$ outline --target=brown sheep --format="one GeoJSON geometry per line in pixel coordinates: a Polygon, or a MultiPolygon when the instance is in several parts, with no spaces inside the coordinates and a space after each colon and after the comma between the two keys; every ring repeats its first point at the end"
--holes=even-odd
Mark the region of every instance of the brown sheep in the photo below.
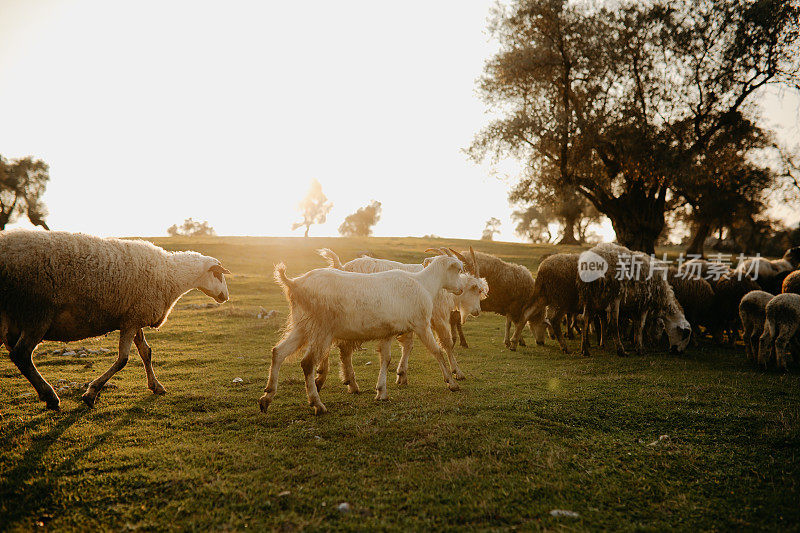
{"type": "Polygon", "coordinates": [[[552,328],[554,335],[564,353],[570,353],[561,331],[561,319],[566,314],[573,315],[581,312],[577,286],[579,253],[558,253],[545,258],[539,266],[534,284],[534,294],[530,314],[531,326],[545,322],[552,328]]]}
{"type": "Polygon", "coordinates": [[[674,267],[670,267],[667,274],[668,280],[673,289],[675,296],[683,308],[685,316],[697,333],[697,325],[705,325],[710,313],[714,298],[714,292],[710,283],[704,279],[680,276],[678,269],[674,267]]]}
{"type": "Polygon", "coordinates": [[[709,319],[709,328],[717,344],[722,344],[722,334],[727,331],[728,337],[728,344],[732,345],[735,341],[738,333],[738,326],[739,316],[738,311],[741,300],[747,293],[757,290],[761,290],[759,285],[753,280],[746,276],[732,272],[720,278],[716,285],[715,294],[709,319]]]}
{"type": "Polygon", "coordinates": [[[800,294],[800,270],[796,270],[792,272],[784,279],[781,290],[782,293],[793,293],[800,294]]]}

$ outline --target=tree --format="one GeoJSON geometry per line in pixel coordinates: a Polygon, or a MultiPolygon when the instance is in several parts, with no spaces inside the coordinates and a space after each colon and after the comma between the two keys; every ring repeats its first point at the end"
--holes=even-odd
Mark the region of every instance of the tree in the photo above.
{"type": "Polygon", "coordinates": [[[298,205],[298,209],[302,215],[302,220],[292,225],[292,231],[305,226],[305,232],[304,237],[308,237],[310,226],[314,224],[321,224],[325,222],[333,204],[327,201],[327,197],[323,193],[320,183],[313,178],[309,191],[304,199],[298,205]]]}
{"type": "Polygon", "coordinates": [[[492,217],[486,222],[485,227],[482,233],[481,239],[484,240],[493,241],[494,235],[500,233],[500,229],[501,222],[499,219],[492,217]]]}
{"type": "Polygon", "coordinates": [[[490,29],[502,44],[499,53],[488,62],[478,89],[486,103],[503,115],[478,134],[469,151],[475,160],[513,156],[527,163],[531,186],[557,191],[571,186],[611,220],[619,241],[632,248],[650,252],[665,223],[665,212],[678,195],[693,195],[694,170],[720,146],[714,139],[730,137],[738,128],[736,117],[746,111],[746,104],[760,88],[773,83],[798,84],[797,42],[800,7],[790,0],[731,0],[622,2],[613,10],[598,2],[520,0],[508,8],[498,9],[490,29]]]}
{"type": "Polygon", "coordinates": [[[49,230],[45,220],[48,213],[42,198],[49,180],[49,166],[40,160],[35,160],[31,157],[14,160],[8,160],[0,156],[0,230],[5,229],[6,225],[15,222],[21,215],[25,214],[31,223],[49,230]]]}
{"type": "Polygon", "coordinates": [[[370,236],[372,233],[372,227],[380,220],[381,212],[381,203],[377,201],[372,201],[369,205],[358,209],[355,213],[348,215],[338,229],[339,233],[343,236],[370,236]]]}
{"type": "Polygon", "coordinates": [[[191,218],[187,218],[180,226],[176,225],[170,226],[167,230],[168,236],[212,236],[216,235],[214,228],[206,221],[201,222],[195,221],[191,218]]]}

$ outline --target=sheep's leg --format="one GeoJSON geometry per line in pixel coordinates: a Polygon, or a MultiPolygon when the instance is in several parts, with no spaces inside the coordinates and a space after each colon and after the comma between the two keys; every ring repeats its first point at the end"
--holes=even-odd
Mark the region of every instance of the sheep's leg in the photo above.
{"type": "Polygon", "coordinates": [[[457,382],[453,377],[451,372],[445,361],[442,351],[435,339],[429,324],[425,324],[425,328],[421,327],[414,330],[423,344],[438,362],[446,383],[451,391],[455,391],[459,390],[459,386],[457,382]]]}
{"type": "MultiPolygon", "coordinates": [[[[562,334],[561,327],[561,320],[564,314],[560,309],[556,309],[555,313],[550,322],[556,339],[564,354],[568,354],[571,353],[566,343],[562,334]]],[[[569,329],[569,323],[568,325],[568,331],[569,329]]]]}
{"type": "Polygon", "coordinates": [[[759,339],[758,364],[766,368],[769,362],[773,348],[773,338],[770,323],[766,322],[762,333],[759,339]]]}
{"type": "Polygon", "coordinates": [[[599,314],[601,315],[595,317],[593,321],[593,325],[595,332],[597,343],[599,348],[605,349],[607,346],[607,339],[608,333],[607,328],[608,322],[607,318],[603,316],[604,313],[599,314]]]}
{"type": "Polygon", "coordinates": [[[142,329],[140,327],[137,331],[133,341],[143,362],[147,378],[148,388],[155,394],[165,394],[166,390],[165,389],[156,378],[152,366],[152,352],[151,348],[147,342],[142,329]]]}
{"type": "Polygon", "coordinates": [[[413,332],[407,332],[400,335],[397,338],[401,345],[401,357],[397,367],[396,374],[397,374],[396,381],[397,385],[407,385],[408,359],[409,361],[410,354],[413,348],[413,332]]]}
{"type": "Polygon", "coordinates": [[[791,341],[798,329],[797,322],[790,324],[784,323],[775,339],[775,347],[777,366],[784,371],[787,369],[787,360],[791,358],[790,345],[791,341]]]}
{"type": "Polygon", "coordinates": [[[754,336],[755,329],[755,325],[751,320],[743,321],[743,335],[746,352],[746,356],[748,361],[753,361],[752,337],[754,336]]]}
{"type": "Polygon", "coordinates": [[[388,400],[387,376],[388,372],[388,367],[391,361],[391,338],[379,340],[378,348],[380,359],[380,367],[378,379],[376,386],[376,400],[388,400]]]}
{"type": "Polygon", "coordinates": [[[317,367],[316,371],[316,375],[315,384],[318,391],[322,389],[327,378],[329,371],[329,356],[327,353],[322,359],[317,367]]]}
{"type": "Polygon", "coordinates": [[[574,335],[575,315],[571,313],[566,315],[567,326],[566,329],[565,337],[570,340],[574,339],[574,335]]]}
{"type": "Polygon", "coordinates": [[[759,338],[763,332],[763,326],[759,327],[758,323],[752,327],[750,333],[746,338],[746,344],[749,349],[748,358],[751,362],[756,362],[757,360],[759,338]]]}
{"type": "Polygon", "coordinates": [[[504,337],[504,341],[503,341],[506,347],[510,347],[510,332],[511,328],[512,320],[510,316],[506,315],[506,320],[504,337]]]}
{"type": "Polygon", "coordinates": [[[511,351],[516,351],[517,345],[526,346],[522,338],[522,334],[527,323],[533,311],[532,307],[523,310],[520,318],[515,323],[515,331],[509,347],[511,351]]]}
{"type": "Polygon", "coordinates": [[[587,357],[590,356],[588,336],[589,326],[592,316],[591,318],[592,313],[588,306],[589,305],[584,305],[583,316],[582,315],[583,321],[581,332],[581,343],[580,352],[581,356],[587,357]]]}
{"type": "Polygon", "coordinates": [[[456,380],[464,380],[465,376],[459,367],[455,355],[454,346],[452,342],[450,332],[448,328],[448,324],[444,322],[434,321],[433,328],[436,336],[439,340],[442,347],[446,352],[453,375],[456,380]]]}
{"type": "Polygon", "coordinates": [[[87,406],[93,407],[99,392],[110,378],[114,376],[119,371],[126,366],[133,341],[139,328],[127,328],[120,330],[118,358],[106,372],[90,383],[87,389],[82,396],[82,399],[87,406]]]}
{"type": "Polygon", "coordinates": [[[351,343],[343,343],[339,345],[340,359],[340,371],[343,384],[347,385],[350,393],[354,394],[359,393],[359,388],[356,380],[352,363],[352,355],[355,346],[351,343]]]}
{"type": "Polygon", "coordinates": [[[325,355],[323,351],[331,345],[329,340],[327,346],[323,343],[314,343],[309,345],[301,362],[301,367],[304,374],[309,405],[313,408],[316,415],[325,413],[327,410],[320,398],[315,381],[315,369],[325,355]]]}
{"type": "MultiPolygon", "coordinates": [[[[60,399],[50,384],[43,378],[34,364],[32,358],[33,351],[42,340],[50,324],[50,320],[47,320],[38,327],[38,331],[23,330],[19,336],[9,354],[12,361],[22,374],[29,381],[36,391],[40,400],[46,402],[47,409],[60,410],[60,399]]],[[[6,337],[5,342],[11,343],[6,337]]]]}
{"type": "Polygon", "coordinates": [[[613,337],[616,351],[618,356],[627,356],[620,334],[619,319],[619,314],[620,300],[618,299],[611,303],[611,316],[609,322],[610,326],[613,330],[613,337]]]}
{"type": "Polygon", "coordinates": [[[265,413],[277,391],[278,377],[280,367],[285,359],[299,349],[305,341],[304,336],[300,329],[293,329],[291,333],[276,345],[272,350],[272,358],[269,372],[268,383],[264,394],[260,397],[259,402],[260,410],[265,413]]]}
{"type": "Polygon", "coordinates": [[[648,313],[649,312],[645,310],[638,319],[634,321],[633,326],[634,343],[636,352],[639,356],[643,355],[643,340],[644,330],[648,313]]]}

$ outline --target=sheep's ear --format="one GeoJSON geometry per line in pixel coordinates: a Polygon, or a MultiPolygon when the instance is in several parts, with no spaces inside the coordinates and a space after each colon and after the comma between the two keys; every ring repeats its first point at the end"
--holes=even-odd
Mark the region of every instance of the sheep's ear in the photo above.
{"type": "Polygon", "coordinates": [[[223,267],[219,264],[214,264],[216,265],[211,266],[209,270],[214,273],[217,274],[233,274],[229,270],[223,267]]]}

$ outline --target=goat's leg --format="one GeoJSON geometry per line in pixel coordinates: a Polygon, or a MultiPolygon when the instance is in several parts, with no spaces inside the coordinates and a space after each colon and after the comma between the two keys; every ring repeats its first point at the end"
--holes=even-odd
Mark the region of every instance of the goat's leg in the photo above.
{"type": "Polygon", "coordinates": [[[354,343],[342,343],[339,345],[340,359],[340,374],[343,384],[347,385],[350,393],[354,394],[359,393],[359,388],[356,380],[352,363],[352,354],[355,347],[354,343]]]}
{"type": "Polygon", "coordinates": [[[313,408],[316,415],[322,414],[327,411],[319,396],[315,381],[315,368],[321,361],[324,356],[324,350],[331,345],[329,340],[326,347],[323,343],[313,343],[308,346],[301,362],[301,367],[304,374],[309,405],[313,408]]]}
{"type": "Polygon", "coordinates": [[[155,394],[165,394],[166,390],[155,377],[152,365],[152,352],[151,348],[147,342],[142,329],[140,327],[137,331],[133,341],[143,362],[147,378],[148,388],[155,394]]]}
{"type": "Polygon", "coordinates": [[[449,328],[447,323],[434,320],[433,326],[433,330],[442,348],[443,348],[447,355],[451,370],[455,379],[458,380],[464,380],[465,376],[459,367],[456,359],[454,347],[452,342],[449,328]]]}
{"type": "Polygon", "coordinates": [[[318,391],[322,389],[327,378],[329,371],[329,353],[326,353],[325,355],[319,363],[316,370],[316,374],[315,384],[318,391]]]}
{"type": "Polygon", "coordinates": [[[388,400],[387,376],[388,372],[388,367],[391,361],[391,338],[379,340],[378,348],[380,359],[380,366],[378,380],[376,386],[376,400],[388,400]]]}
{"type": "Polygon", "coordinates": [[[87,389],[82,396],[82,399],[87,406],[93,407],[100,391],[109,379],[126,366],[133,341],[139,328],[126,327],[120,330],[118,358],[106,372],[90,383],[87,389]]]}
{"type": "Polygon", "coordinates": [[[268,382],[264,393],[259,400],[260,411],[265,412],[273,399],[277,391],[278,377],[280,368],[284,360],[290,355],[294,353],[304,344],[305,340],[304,336],[300,329],[294,329],[272,349],[272,358],[269,371],[268,382]]]}
{"type": "Polygon", "coordinates": [[[459,386],[457,382],[453,377],[451,372],[445,361],[444,356],[440,347],[436,341],[428,323],[423,327],[419,327],[414,330],[423,344],[438,362],[445,381],[451,391],[455,391],[459,390],[459,386]]]}
{"type": "Polygon", "coordinates": [[[397,377],[395,382],[399,385],[407,385],[408,362],[413,346],[413,332],[409,331],[396,337],[401,345],[401,357],[396,370],[397,377]]]}
{"type": "Polygon", "coordinates": [[[457,341],[461,347],[470,348],[465,338],[463,331],[461,320],[461,316],[460,311],[452,311],[451,313],[450,320],[453,344],[455,345],[457,341]]]}
{"type": "MultiPolygon", "coordinates": [[[[12,361],[22,374],[29,381],[36,391],[40,400],[46,402],[47,409],[60,410],[60,399],[52,387],[41,375],[35,366],[32,359],[33,351],[42,340],[51,322],[49,319],[35,328],[23,329],[9,354],[12,361]]],[[[4,341],[10,344],[10,339],[5,335],[4,341]]]]}

